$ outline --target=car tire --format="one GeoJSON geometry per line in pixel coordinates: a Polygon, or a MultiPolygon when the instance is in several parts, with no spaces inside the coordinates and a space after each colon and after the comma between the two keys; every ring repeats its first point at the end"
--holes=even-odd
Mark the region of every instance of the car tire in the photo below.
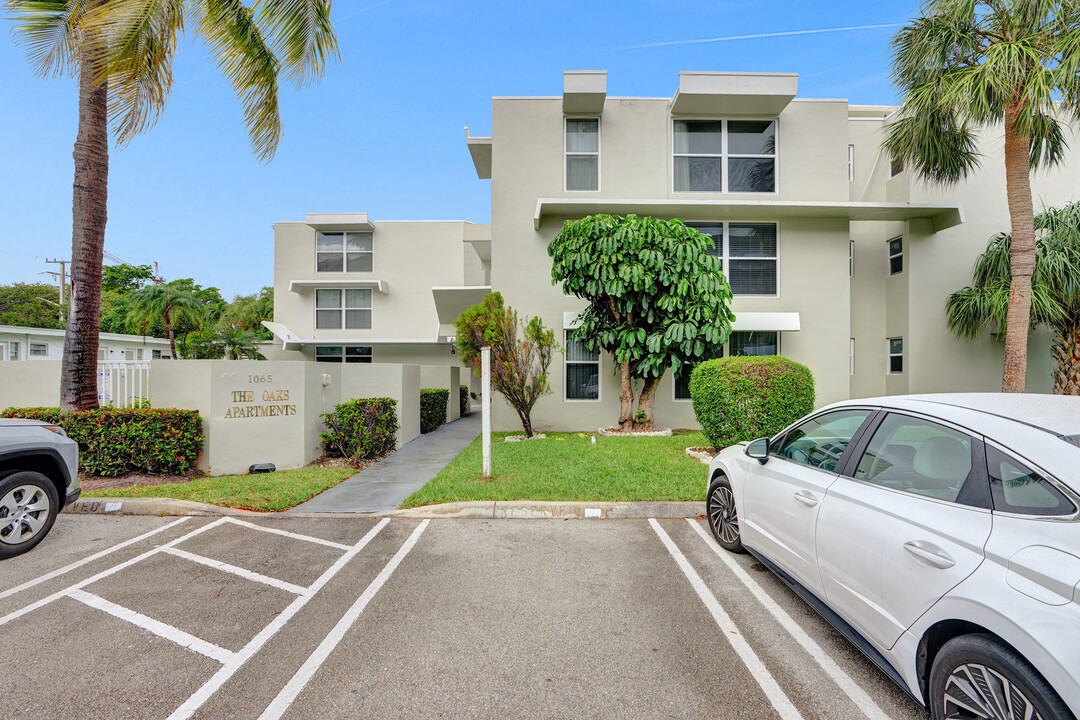
{"type": "Polygon", "coordinates": [[[930,675],[929,700],[933,720],[944,720],[948,718],[989,718],[1009,720],[1028,717],[1029,707],[1043,720],[1075,720],[1073,715],[1047,681],[1015,650],[990,634],[968,634],[949,640],[935,656],[930,675]],[[990,705],[995,696],[998,701],[996,705],[990,705]]]}
{"type": "Polygon", "coordinates": [[[732,489],[729,481],[725,475],[717,475],[708,488],[706,500],[706,517],[713,536],[722,547],[733,553],[744,553],[738,522],[738,514],[732,489]]]}
{"type": "Polygon", "coordinates": [[[21,470],[0,476],[0,559],[16,556],[28,551],[41,542],[51,529],[60,510],[58,494],[54,483],[46,476],[38,472],[21,470]],[[15,513],[19,516],[18,520],[12,517],[15,513]],[[37,510],[27,510],[28,506],[37,510]]]}

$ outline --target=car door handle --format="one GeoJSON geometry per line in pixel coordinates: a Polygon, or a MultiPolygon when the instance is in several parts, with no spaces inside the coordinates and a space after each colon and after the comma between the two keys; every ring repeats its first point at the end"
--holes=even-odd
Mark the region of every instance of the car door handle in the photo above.
{"type": "Polygon", "coordinates": [[[814,507],[819,503],[819,499],[814,495],[806,491],[799,491],[794,494],[795,500],[808,507],[814,507]]]}
{"type": "Polygon", "coordinates": [[[938,547],[930,543],[919,541],[910,541],[904,543],[904,549],[913,556],[926,562],[935,567],[942,569],[946,569],[956,565],[955,560],[938,547]]]}

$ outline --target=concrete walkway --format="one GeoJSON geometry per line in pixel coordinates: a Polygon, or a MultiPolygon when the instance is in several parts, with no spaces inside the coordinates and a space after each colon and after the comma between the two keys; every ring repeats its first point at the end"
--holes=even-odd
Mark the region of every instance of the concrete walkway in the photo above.
{"type": "Polygon", "coordinates": [[[288,512],[379,512],[395,509],[407,497],[431,480],[481,433],[481,421],[480,412],[475,412],[410,442],[390,456],[309,500],[293,508],[288,512]]]}

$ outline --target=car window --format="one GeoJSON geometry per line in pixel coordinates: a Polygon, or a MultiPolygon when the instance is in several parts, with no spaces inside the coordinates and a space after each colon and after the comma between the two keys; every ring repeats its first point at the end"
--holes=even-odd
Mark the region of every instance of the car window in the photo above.
{"type": "Polygon", "coordinates": [[[790,430],[781,442],[775,454],[795,462],[828,471],[835,471],[840,459],[855,433],[872,412],[863,408],[830,412],[814,417],[790,430]]]}
{"type": "Polygon", "coordinates": [[[947,501],[956,501],[965,482],[972,472],[972,439],[969,435],[930,421],[890,412],[883,420],[874,434],[855,471],[855,478],[890,488],[947,501]]]}
{"type": "Polygon", "coordinates": [[[1023,514],[1047,516],[1072,514],[1076,509],[1066,497],[1043,476],[1020,461],[992,447],[987,446],[987,462],[993,500],[995,510],[1023,514]]]}

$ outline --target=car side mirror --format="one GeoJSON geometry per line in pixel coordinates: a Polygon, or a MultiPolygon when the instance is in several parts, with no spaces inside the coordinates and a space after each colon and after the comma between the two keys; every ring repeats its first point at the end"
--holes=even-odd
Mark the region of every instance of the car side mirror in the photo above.
{"type": "Polygon", "coordinates": [[[746,446],[744,451],[746,455],[757,460],[762,464],[766,463],[770,455],[770,438],[764,437],[753,441],[746,446]]]}

